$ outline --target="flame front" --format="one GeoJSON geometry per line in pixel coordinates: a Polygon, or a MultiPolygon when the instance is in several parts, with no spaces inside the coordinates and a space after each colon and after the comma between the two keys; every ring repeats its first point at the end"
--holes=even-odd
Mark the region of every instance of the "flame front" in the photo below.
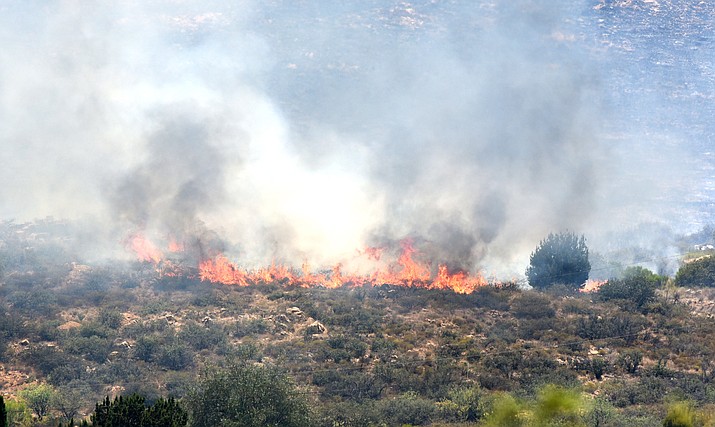
{"type": "MultiPolygon", "coordinates": [[[[264,283],[283,283],[289,285],[305,287],[318,286],[329,288],[336,288],[344,286],[362,286],[367,285],[378,286],[384,284],[431,289],[453,290],[454,292],[466,294],[474,292],[478,288],[488,283],[482,275],[471,276],[465,272],[450,273],[445,265],[439,265],[437,274],[433,279],[428,265],[415,261],[413,255],[417,252],[408,239],[401,243],[402,251],[397,261],[384,270],[378,270],[370,275],[360,275],[344,274],[342,264],[335,265],[329,273],[312,273],[308,264],[304,263],[300,272],[284,266],[273,263],[270,267],[252,271],[242,270],[221,254],[212,259],[201,262],[199,266],[199,278],[203,281],[233,285],[245,286],[264,283]]],[[[377,250],[363,251],[372,261],[377,250]]]]}
{"type": "MultiPolygon", "coordinates": [[[[482,275],[471,276],[468,272],[461,271],[450,273],[446,265],[439,265],[434,275],[429,264],[421,262],[415,259],[418,252],[409,238],[400,242],[400,253],[393,262],[387,262],[384,248],[370,247],[357,252],[357,257],[375,266],[373,274],[352,274],[344,272],[344,264],[336,264],[331,270],[322,272],[313,272],[306,261],[300,271],[274,262],[268,267],[251,270],[241,269],[221,253],[200,262],[198,266],[198,278],[203,281],[229,285],[246,286],[265,283],[278,283],[291,286],[336,288],[344,286],[377,286],[385,284],[432,289],[453,290],[454,292],[467,294],[488,283],[482,275]]],[[[155,245],[141,233],[136,233],[127,238],[127,245],[137,256],[140,261],[154,263],[160,275],[174,277],[182,275],[181,265],[165,258],[164,252],[155,245]]],[[[170,239],[166,245],[166,253],[181,253],[185,249],[183,243],[170,239]]]]}

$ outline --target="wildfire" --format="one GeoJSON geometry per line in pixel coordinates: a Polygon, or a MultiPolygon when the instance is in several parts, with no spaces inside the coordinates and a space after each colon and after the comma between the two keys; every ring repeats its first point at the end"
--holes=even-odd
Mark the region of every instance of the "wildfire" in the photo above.
{"type": "MultiPolygon", "coordinates": [[[[344,286],[378,286],[384,284],[431,289],[453,290],[454,292],[467,294],[488,283],[481,274],[473,276],[463,271],[450,273],[446,265],[439,265],[434,275],[429,264],[414,259],[418,254],[411,240],[405,239],[400,244],[400,254],[393,263],[382,262],[381,268],[376,265],[385,258],[384,249],[371,247],[358,252],[358,256],[376,264],[374,273],[367,275],[345,273],[343,264],[336,264],[330,271],[314,272],[306,261],[299,271],[274,262],[268,267],[250,270],[240,268],[221,253],[200,262],[198,266],[198,278],[203,281],[229,285],[246,286],[265,283],[279,283],[291,286],[336,288],[344,286]]],[[[136,254],[140,261],[155,263],[160,274],[167,276],[176,276],[181,274],[173,263],[164,259],[163,252],[141,234],[134,234],[129,240],[129,246],[136,254]]],[[[184,245],[171,239],[167,245],[167,252],[175,253],[184,251],[184,245]]]]}
{"type": "Polygon", "coordinates": [[[579,291],[583,293],[588,293],[597,292],[601,286],[607,282],[607,280],[587,280],[584,285],[579,291]]]}
{"type": "MultiPolygon", "coordinates": [[[[201,280],[224,284],[246,286],[252,284],[279,282],[303,287],[318,286],[329,288],[369,285],[376,286],[384,284],[432,289],[450,289],[458,293],[469,294],[488,283],[482,275],[472,276],[465,272],[450,273],[445,265],[439,265],[437,274],[433,279],[428,265],[416,261],[412,258],[416,251],[408,239],[401,243],[402,251],[397,261],[384,271],[379,270],[371,275],[354,275],[342,273],[342,264],[338,264],[328,273],[312,273],[307,263],[303,264],[301,273],[284,266],[273,264],[269,267],[253,271],[241,270],[223,255],[219,255],[213,259],[204,261],[199,265],[199,276],[201,280]]],[[[365,251],[369,258],[374,252],[365,251]]]]}
{"type": "Polygon", "coordinates": [[[128,240],[128,244],[131,250],[135,252],[139,260],[146,262],[152,262],[156,264],[160,263],[164,257],[163,253],[150,241],[142,234],[133,234],[128,240]]]}

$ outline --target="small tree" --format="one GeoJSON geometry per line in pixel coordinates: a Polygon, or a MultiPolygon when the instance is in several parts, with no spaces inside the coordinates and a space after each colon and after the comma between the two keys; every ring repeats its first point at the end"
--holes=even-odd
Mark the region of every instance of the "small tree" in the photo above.
{"type": "Polygon", "coordinates": [[[20,391],[19,396],[26,402],[28,407],[41,419],[48,414],[52,402],[53,402],[55,391],[53,387],[47,384],[34,384],[20,391]]]}
{"type": "Polygon", "coordinates": [[[188,421],[188,414],[172,396],[167,399],[159,398],[154,405],[146,409],[142,422],[142,427],[185,427],[188,421]]]}
{"type": "Polygon", "coordinates": [[[584,236],[579,237],[572,233],[551,233],[546,239],[542,240],[530,257],[530,266],[525,270],[529,283],[532,287],[541,289],[549,287],[554,284],[562,284],[576,290],[587,280],[591,267],[588,257],[588,249],[586,245],[584,236]]]}

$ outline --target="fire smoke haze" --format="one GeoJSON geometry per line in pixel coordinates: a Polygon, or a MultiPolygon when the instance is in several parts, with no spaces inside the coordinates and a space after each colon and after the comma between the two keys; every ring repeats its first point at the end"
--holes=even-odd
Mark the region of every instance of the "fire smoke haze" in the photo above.
{"type": "Polygon", "coordinates": [[[599,68],[592,63],[593,43],[575,29],[573,12],[592,9],[595,2],[524,1],[416,2],[369,1],[334,4],[330,2],[168,1],[147,2],[9,1],[0,5],[0,139],[2,147],[0,217],[24,220],[50,215],[98,224],[93,245],[115,250],[131,233],[143,233],[158,241],[200,242],[197,251],[225,251],[229,257],[248,267],[279,261],[299,265],[306,260],[318,267],[351,262],[364,247],[390,245],[408,236],[431,258],[459,269],[521,272],[537,241],[553,230],[597,230],[615,209],[639,207],[631,195],[644,193],[617,171],[630,162],[603,135],[602,125],[609,115],[599,68]]]}

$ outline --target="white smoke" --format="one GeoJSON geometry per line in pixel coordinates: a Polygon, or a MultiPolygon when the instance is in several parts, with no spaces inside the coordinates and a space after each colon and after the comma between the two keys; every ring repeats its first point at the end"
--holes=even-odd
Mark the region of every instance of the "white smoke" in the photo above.
{"type": "Polygon", "coordinates": [[[233,258],[250,267],[278,261],[299,265],[306,260],[320,267],[350,260],[359,249],[413,237],[430,256],[457,269],[522,272],[530,249],[551,230],[584,230],[608,207],[613,170],[603,167],[610,155],[598,133],[602,117],[598,76],[572,30],[572,2],[433,2],[363,5],[359,2],[299,9],[287,2],[214,1],[102,2],[57,1],[47,2],[6,2],[0,9],[0,139],[3,149],[0,216],[27,219],[52,215],[103,224],[108,247],[117,246],[120,236],[140,230],[158,239],[211,234],[233,258]]]}

